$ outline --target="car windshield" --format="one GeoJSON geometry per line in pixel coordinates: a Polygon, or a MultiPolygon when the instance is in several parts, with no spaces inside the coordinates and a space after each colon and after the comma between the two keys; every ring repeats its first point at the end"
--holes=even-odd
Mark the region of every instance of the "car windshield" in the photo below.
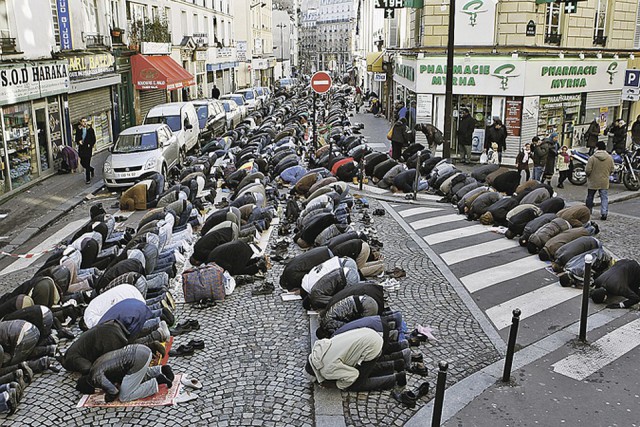
{"type": "Polygon", "coordinates": [[[147,117],[145,120],[145,124],[166,124],[170,127],[173,132],[181,131],[181,125],[180,116],[158,116],[156,117],[147,117]]]}
{"type": "Polygon", "coordinates": [[[127,153],[147,151],[151,151],[158,148],[157,136],[155,132],[146,133],[129,135],[120,135],[113,149],[113,153],[127,153]]]}
{"type": "Polygon", "coordinates": [[[228,102],[224,102],[223,105],[225,112],[231,112],[231,107],[229,103],[228,102]]]}
{"type": "Polygon", "coordinates": [[[262,88],[256,88],[256,92],[257,92],[259,96],[263,96],[264,94],[264,92],[262,88]]]}
{"type": "Polygon", "coordinates": [[[197,114],[200,127],[202,129],[205,127],[206,121],[208,117],[208,107],[207,105],[197,106],[197,114]]]}
{"type": "Polygon", "coordinates": [[[246,103],[244,103],[244,98],[240,95],[234,95],[230,96],[231,101],[232,99],[238,106],[242,106],[246,103]]]}
{"type": "Polygon", "coordinates": [[[251,91],[247,91],[242,93],[247,100],[251,100],[255,98],[254,93],[251,91]]]}

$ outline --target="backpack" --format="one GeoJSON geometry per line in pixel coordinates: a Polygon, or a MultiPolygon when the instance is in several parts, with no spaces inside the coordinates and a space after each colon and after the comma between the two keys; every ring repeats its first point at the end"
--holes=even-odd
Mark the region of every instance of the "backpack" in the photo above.
{"type": "Polygon", "coordinates": [[[434,138],[434,142],[438,145],[442,145],[444,142],[444,137],[442,131],[436,128],[434,128],[433,136],[434,138]]]}
{"type": "Polygon", "coordinates": [[[294,199],[290,198],[287,202],[285,213],[285,216],[288,222],[292,223],[296,222],[299,217],[301,210],[297,203],[294,199]]]}

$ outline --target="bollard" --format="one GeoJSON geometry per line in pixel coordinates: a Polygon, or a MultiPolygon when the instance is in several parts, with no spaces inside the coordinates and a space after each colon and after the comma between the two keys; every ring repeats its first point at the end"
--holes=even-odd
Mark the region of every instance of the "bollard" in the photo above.
{"type": "Polygon", "coordinates": [[[591,279],[591,268],[593,260],[593,256],[589,254],[585,256],[585,269],[584,273],[582,301],[580,323],[579,339],[584,342],[586,341],[587,326],[588,310],[588,305],[590,285],[591,279]]]}
{"type": "Polygon", "coordinates": [[[437,379],[436,390],[434,401],[432,420],[431,426],[433,427],[440,426],[441,423],[443,403],[445,390],[448,365],[447,361],[439,361],[439,370],[437,379]]]}
{"type": "Polygon", "coordinates": [[[420,176],[419,169],[420,161],[421,151],[418,151],[417,153],[418,159],[417,157],[416,171],[413,188],[413,200],[417,200],[417,193],[419,184],[420,176]]]}
{"type": "Polygon", "coordinates": [[[360,164],[359,173],[359,190],[362,191],[363,189],[364,172],[365,164],[364,156],[361,160],[360,164]]]}
{"type": "Polygon", "coordinates": [[[317,101],[317,94],[318,93],[314,92],[313,97],[313,113],[312,111],[313,119],[313,143],[314,155],[318,148],[317,145],[317,105],[316,107],[317,101]]]}
{"type": "Polygon", "coordinates": [[[513,312],[512,323],[510,330],[507,351],[505,358],[505,362],[502,381],[505,382],[509,382],[513,359],[520,317],[521,313],[520,309],[516,308],[513,312]]]}

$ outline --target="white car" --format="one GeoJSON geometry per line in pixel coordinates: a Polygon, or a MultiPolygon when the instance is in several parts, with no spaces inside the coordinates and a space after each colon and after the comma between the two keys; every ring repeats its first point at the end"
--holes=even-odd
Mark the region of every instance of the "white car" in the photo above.
{"type": "Polygon", "coordinates": [[[107,189],[124,188],[129,187],[155,172],[161,173],[166,178],[169,171],[179,164],[180,146],[177,135],[173,133],[169,126],[165,124],[151,124],[131,127],[121,132],[103,166],[103,175],[107,189]]]}
{"type": "Polygon", "coordinates": [[[235,102],[241,114],[242,120],[249,115],[249,111],[248,106],[243,96],[239,94],[231,94],[229,95],[222,95],[219,99],[223,101],[225,100],[235,102]]]}
{"type": "Polygon", "coordinates": [[[236,92],[237,94],[241,94],[244,98],[247,104],[250,111],[255,111],[261,108],[263,104],[257,92],[254,88],[249,88],[247,89],[243,89],[236,92]]]}
{"type": "Polygon", "coordinates": [[[227,129],[233,129],[242,122],[243,118],[239,109],[236,103],[232,100],[222,100],[221,102],[223,106],[224,110],[226,114],[227,125],[227,129]]]}

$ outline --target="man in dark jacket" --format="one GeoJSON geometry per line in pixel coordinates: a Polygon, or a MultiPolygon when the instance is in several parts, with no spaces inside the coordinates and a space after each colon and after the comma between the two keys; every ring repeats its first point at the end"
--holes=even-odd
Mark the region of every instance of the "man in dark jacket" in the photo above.
{"type": "Polygon", "coordinates": [[[74,139],[76,143],[81,165],[85,170],[86,183],[89,184],[91,179],[95,175],[95,171],[91,164],[91,159],[94,146],[96,142],[96,137],[94,129],[89,125],[86,118],[82,118],[76,132],[74,139]]]}
{"type": "Polygon", "coordinates": [[[587,131],[585,135],[586,142],[589,149],[588,155],[590,156],[595,152],[596,144],[601,131],[600,126],[595,116],[592,122],[591,122],[587,131]]]}
{"type": "Polygon", "coordinates": [[[432,154],[435,155],[437,148],[437,146],[443,144],[444,140],[444,137],[442,132],[434,126],[430,124],[417,124],[414,130],[423,132],[429,144],[429,148],[432,154]]]}
{"type": "Polygon", "coordinates": [[[506,144],[507,132],[501,120],[498,116],[494,116],[492,125],[488,127],[487,126],[485,138],[484,147],[485,152],[488,152],[490,147],[494,142],[498,144],[498,161],[501,165],[502,157],[502,153],[506,148],[506,144]]]}
{"type": "Polygon", "coordinates": [[[620,303],[614,303],[607,305],[607,308],[628,308],[640,302],[640,280],[637,279],[640,277],[640,266],[636,260],[624,259],[618,261],[610,268],[599,276],[595,281],[595,289],[591,291],[591,297],[595,303],[601,303],[605,302],[609,296],[613,297],[618,296],[628,298],[620,303]]]}
{"type": "Polygon", "coordinates": [[[609,133],[613,134],[613,151],[619,154],[624,154],[626,151],[627,126],[623,119],[618,119],[609,127],[604,131],[605,135],[609,133]]]}
{"type": "Polygon", "coordinates": [[[534,180],[542,182],[543,175],[546,167],[550,148],[551,148],[549,143],[546,139],[541,141],[537,136],[532,139],[533,150],[533,162],[534,166],[533,171],[533,178],[534,180]]]}
{"type": "Polygon", "coordinates": [[[212,98],[215,99],[219,99],[221,93],[219,89],[216,85],[214,85],[212,91],[212,98]]]}
{"type": "Polygon", "coordinates": [[[470,114],[468,108],[463,108],[461,111],[461,118],[458,127],[458,144],[461,150],[462,160],[464,164],[469,164],[471,159],[472,138],[475,127],[475,119],[470,114]]]}
{"type": "Polygon", "coordinates": [[[631,130],[631,135],[633,144],[640,144],[640,114],[632,125],[631,130]]]}
{"type": "Polygon", "coordinates": [[[127,402],[144,398],[156,394],[159,389],[159,385],[165,384],[171,389],[174,376],[169,365],[148,367],[153,355],[151,350],[144,345],[134,344],[117,350],[109,352],[99,357],[93,364],[88,375],[81,376],[75,388],[83,394],[94,394],[95,387],[102,388],[105,392],[105,401],[110,402],[118,398],[122,402],[127,402]]]}
{"type": "Polygon", "coordinates": [[[128,344],[128,332],[124,326],[117,320],[113,320],[98,325],[81,334],[78,338],[68,349],[63,357],[60,361],[62,365],[67,371],[78,372],[84,375],[88,374],[94,361],[106,353],[123,348],[128,344]]]}
{"type": "Polygon", "coordinates": [[[392,151],[392,159],[398,160],[401,158],[402,148],[410,143],[411,137],[407,129],[406,122],[406,118],[400,118],[394,125],[392,131],[391,139],[392,151]]]}

